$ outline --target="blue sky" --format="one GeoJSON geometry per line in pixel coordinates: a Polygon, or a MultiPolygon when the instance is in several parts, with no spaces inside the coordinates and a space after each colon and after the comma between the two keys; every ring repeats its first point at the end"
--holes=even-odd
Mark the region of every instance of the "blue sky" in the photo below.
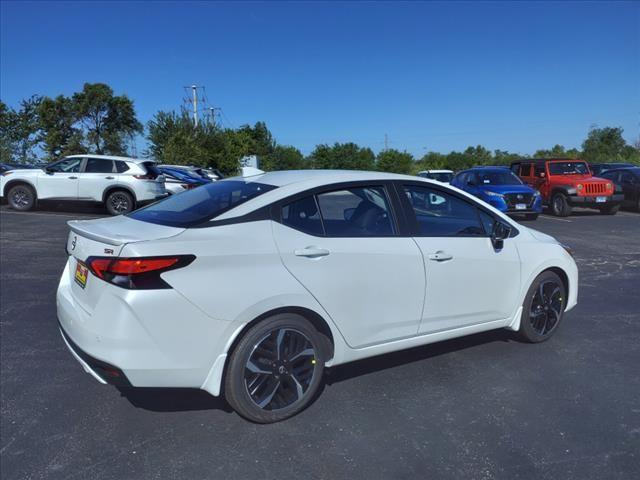
{"type": "Polygon", "coordinates": [[[223,108],[228,126],[265,121],[280,144],[293,144],[308,154],[316,144],[353,141],[380,151],[387,133],[390,146],[421,156],[427,150],[447,152],[478,144],[525,154],[557,143],[578,148],[591,125],[623,127],[629,142],[638,139],[640,122],[640,2],[556,2],[353,3],[69,2],[2,2],[0,14],[0,98],[11,106],[34,93],[51,96],[79,91],[84,82],[104,82],[133,99],[140,119],[146,123],[157,110],[180,109],[185,84],[205,85],[209,103],[223,108]]]}

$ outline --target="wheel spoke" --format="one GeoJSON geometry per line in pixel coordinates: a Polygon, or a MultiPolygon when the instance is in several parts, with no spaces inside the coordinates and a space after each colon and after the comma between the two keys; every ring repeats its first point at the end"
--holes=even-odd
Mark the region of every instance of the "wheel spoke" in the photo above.
{"type": "Polygon", "coordinates": [[[279,361],[282,357],[282,347],[284,336],[286,332],[286,330],[282,329],[277,332],[276,344],[277,358],[279,361]]]}
{"type": "Polygon", "coordinates": [[[305,348],[305,349],[297,353],[291,357],[290,357],[289,361],[292,362],[296,360],[301,357],[314,356],[315,356],[315,352],[313,348],[305,348]]]}
{"type": "Polygon", "coordinates": [[[264,408],[269,404],[280,387],[282,382],[278,381],[277,381],[274,388],[272,390],[265,398],[258,403],[257,404],[260,408],[264,408]]]}
{"type": "Polygon", "coordinates": [[[262,369],[259,367],[250,359],[247,363],[246,368],[248,369],[252,372],[257,374],[261,374],[272,375],[272,373],[273,372],[262,369]]]}
{"type": "Polygon", "coordinates": [[[294,374],[292,373],[290,376],[294,383],[296,388],[296,392],[297,396],[296,395],[296,400],[300,399],[303,395],[304,391],[302,386],[294,374]]]}

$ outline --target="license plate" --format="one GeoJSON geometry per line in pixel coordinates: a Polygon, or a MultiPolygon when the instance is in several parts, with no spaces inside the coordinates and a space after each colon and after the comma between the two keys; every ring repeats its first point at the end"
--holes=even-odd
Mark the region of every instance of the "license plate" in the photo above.
{"type": "Polygon", "coordinates": [[[526,210],[527,206],[528,205],[524,204],[519,203],[521,204],[516,204],[516,210],[526,210]]]}
{"type": "Polygon", "coordinates": [[[77,262],[76,270],[75,272],[74,279],[77,284],[84,289],[86,286],[88,275],[88,268],[83,263],[77,262]]]}
{"type": "Polygon", "coordinates": [[[596,198],[596,203],[605,203],[607,199],[607,197],[603,196],[599,196],[597,197],[596,198]]]}

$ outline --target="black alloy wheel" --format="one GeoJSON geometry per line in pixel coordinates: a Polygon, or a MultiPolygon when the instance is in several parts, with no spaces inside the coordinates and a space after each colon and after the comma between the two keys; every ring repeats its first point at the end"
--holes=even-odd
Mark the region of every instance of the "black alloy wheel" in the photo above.
{"type": "Polygon", "coordinates": [[[566,304],[566,288],[558,275],[550,270],[539,275],[532,284],[525,298],[519,333],[524,340],[534,343],[545,341],[553,335],[561,322],[566,304]]]}

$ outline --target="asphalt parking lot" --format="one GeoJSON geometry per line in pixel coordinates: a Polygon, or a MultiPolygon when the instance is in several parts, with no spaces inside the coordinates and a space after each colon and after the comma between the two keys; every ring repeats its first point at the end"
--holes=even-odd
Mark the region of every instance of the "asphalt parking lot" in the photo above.
{"type": "Polygon", "coordinates": [[[520,344],[506,331],[490,332],[341,366],[329,371],[322,396],[302,414],[280,424],[262,426],[245,422],[222,401],[197,390],[144,389],[127,391],[101,385],[84,372],[62,343],[56,324],[55,291],[65,260],[66,220],[96,216],[96,210],[77,213],[56,211],[14,212],[3,206],[0,212],[0,313],[1,477],[6,480],[31,478],[126,479],[169,478],[210,479],[279,478],[372,479],[436,478],[469,479],[516,478],[569,479],[640,478],[640,214],[626,211],[612,217],[584,211],[565,219],[544,216],[526,224],[550,234],[574,248],[581,275],[579,303],[550,341],[536,345],[520,344]]]}

